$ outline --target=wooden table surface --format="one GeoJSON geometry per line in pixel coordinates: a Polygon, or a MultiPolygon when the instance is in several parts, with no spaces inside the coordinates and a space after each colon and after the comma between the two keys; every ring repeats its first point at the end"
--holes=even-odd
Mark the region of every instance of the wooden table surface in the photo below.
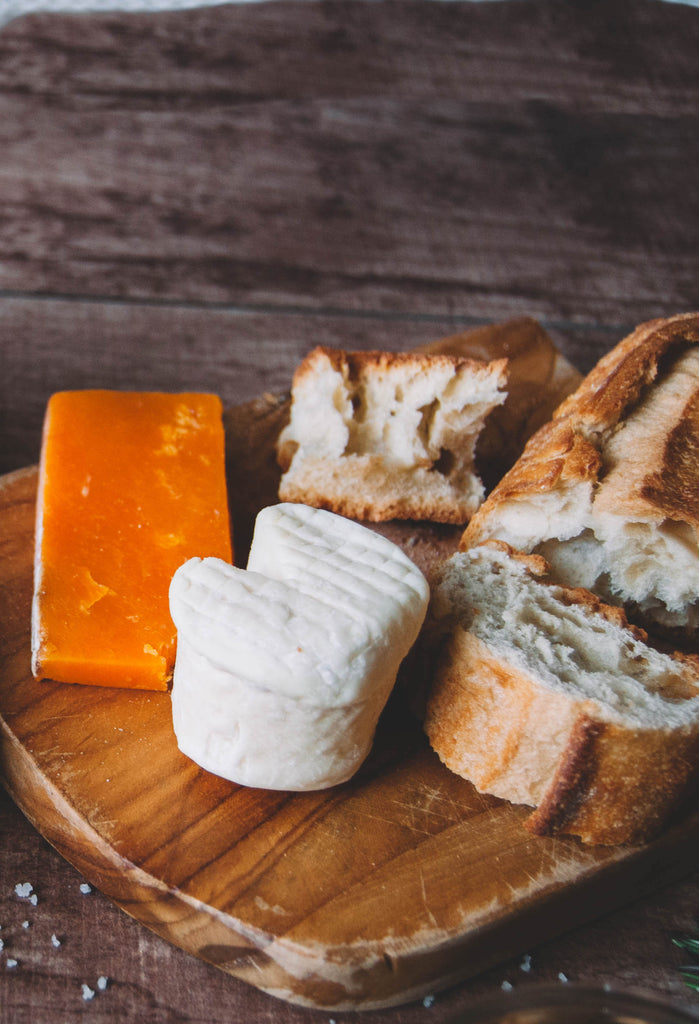
{"type": "MultiPolygon", "coordinates": [[[[175,13],[26,16],[0,31],[0,474],[37,462],[45,399],[58,388],[213,389],[227,405],[287,388],[295,364],[316,343],[352,348],[405,349],[475,325],[524,316],[536,317],[570,360],[584,372],[638,321],[699,308],[699,10],[658,0],[512,0],[478,3],[423,0],[276,0],[175,13]]],[[[79,873],[55,853],[3,794],[0,801],[0,1023],[71,1024],[78,1021],[227,1022],[443,1023],[483,994],[561,980],[642,990],[689,1008],[699,1004],[677,973],[682,956],[670,939],[699,918],[699,874],[655,885],[626,908],[565,933],[561,938],[428,1001],[372,1012],[321,1013],[278,1001],[172,947],[118,910],[98,892],[81,893],[79,873]],[[36,906],[16,897],[16,883],[34,886],[36,906]]]]}

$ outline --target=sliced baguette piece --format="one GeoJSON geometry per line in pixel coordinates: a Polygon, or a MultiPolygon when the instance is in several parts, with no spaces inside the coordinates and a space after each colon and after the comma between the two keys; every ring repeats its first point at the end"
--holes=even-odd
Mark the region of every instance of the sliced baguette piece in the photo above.
{"type": "Polygon", "coordinates": [[[416,640],[427,609],[429,590],[425,576],[397,546],[361,525],[328,512],[297,505],[284,505],[262,510],[257,517],[247,570],[216,559],[191,559],[176,571],[170,587],[170,609],[179,635],[172,691],[173,723],[179,749],[206,770],[243,785],[293,791],[321,789],[343,782],[356,772],[371,747],[376,724],[394,684],[401,663],[416,640]]]}
{"type": "Polygon", "coordinates": [[[559,582],[588,588],[608,602],[624,606],[632,620],[695,646],[699,629],[699,314],[692,313],[644,323],[606,355],[548,422],[530,439],[521,457],[494,489],[465,529],[460,546],[462,551],[489,538],[498,538],[525,552],[543,554],[559,582]]]}
{"type": "Polygon", "coordinates": [[[696,784],[699,773],[699,658],[662,653],[649,645],[645,632],[630,625],[621,609],[608,606],[586,590],[563,587],[550,581],[544,558],[524,555],[498,542],[485,542],[444,562],[433,585],[429,627],[443,635],[442,653],[427,708],[425,730],[434,749],[448,768],[472,782],[480,791],[535,808],[525,823],[536,834],[570,833],[595,844],[641,843],[657,832],[696,784]]]}
{"type": "Polygon", "coordinates": [[[485,489],[473,463],[476,443],[489,413],[506,399],[507,359],[483,361],[446,354],[353,352],[318,346],[304,359],[293,376],[290,421],[278,438],[277,451],[282,473],[278,497],[283,502],[299,502],[365,521],[408,519],[464,524],[482,502],[485,489]]]}

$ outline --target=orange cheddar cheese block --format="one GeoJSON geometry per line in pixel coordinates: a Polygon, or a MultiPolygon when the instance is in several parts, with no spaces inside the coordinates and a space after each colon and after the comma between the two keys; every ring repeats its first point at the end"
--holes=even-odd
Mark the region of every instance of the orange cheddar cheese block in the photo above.
{"type": "Polygon", "coordinates": [[[192,556],[213,556],[233,561],[225,472],[224,437],[221,401],[216,395],[192,393],[175,394],[88,390],[58,392],[49,399],[44,424],[37,506],[32,623],[32,670],[36,678],[48,678],[62,682],[166,690],[173,670],[177,633],[169,613],[168,589],[175,570],[192,556]]]}

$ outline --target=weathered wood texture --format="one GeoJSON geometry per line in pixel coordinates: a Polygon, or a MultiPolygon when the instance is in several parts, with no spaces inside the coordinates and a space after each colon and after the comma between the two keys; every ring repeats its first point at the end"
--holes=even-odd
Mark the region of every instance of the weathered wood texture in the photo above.
{"type": "Polygon", "coordinates": [[[489,4],[288,0],[151,16],[31,16],[12,23],[0,37],[0,140],[1,150],[0,289],[12,291],[320,309],[338,309],[499,319],[523,313],[548,320],[619,324],[692,308],[698,302],[696,238],[699,76],[697,11],[652,0],[596,0],[570,5],[554,0],[489,4]]]}
{"type": "MultiPolygon", "coordinates": [[[[583,371],[640,319],[699,307],[698,189],[699,11],[657,0],[509,0],[505,2],[275,1],[161,15],[31,16],[0,31],[0,473],[37,461],[44,400],[59,387],[216,387],[227,405],[286,388],[297,360],[317,342],[346,347],[410,348],[477,323],[523,314],[539,319],[565,354],[583,371]]],[[[0,963],[1,1024],[128,1020],[297,1024],[329,1018],[271,998],[176,949],[118,911],[96,890],[86,899],[75,889],[81,880],[4,798],[0,802],[0,923],[5,946],[0,963]],[[40,902],[34,907],[13,895],[16,882],[33,882],[40,902]],[[109,987],[86,1004],[80,986],[108,975],[109,987]]],[[[370,1014],[374,1024],[443,1023],[480,993],[559,978],[640,988],[690,1004],[676,970],[683,956],[670,943],[674,931],[692,926],[699,904],[697,874],[623,910],[548,945],[533,948],[531,973],[516,958],[447,993],[428,1009],[420,1003],[370,1014]]],[[[340,1024],[369,1019],[349,1010],[331,1015],[340,1024]]]]}
{"type": "Polygon", "coordinates": [[[231,403],[266,389],[285,389],[298,358],[315,342],[352,347],[407,348],[482,320],[525,314],[541,319],[565,354],[583,370],[642,318],[699,307],[696,182],[699,18],[695,11],[650,0],[562,5],[553,0],[507,3],[309,3],[304,0],[153,15],[33,16],[14,21],[0,36],[0,444],[0,472],[35,461],[45,399],[62,386],[213,386],[231,403]]]}
{"type": "Polygon", "coordinates": [[[683,988],[676,969],[683,959],[670,940],[677,927],[691,927],[699,900],[699,875],[639,899],[632,904],[554,941],[530,949],[531,963],[521,957],[511,958],[475,979],[439,995],[428,1010],[419,1002],[389,1010],[327,1013],[308,1010],[276,1000],[169,944],[120,911],[96,889],[84,895],[79,889],[85,878],[42,839],[6,795],[0,791],[0,853],[1,873],[0,912],[5,948],[2,957],[18,959],[17,969],[7,970],[3,961],[0,972],[0,1020],[5,1024],[148,1022],[167,1024],[325,1024],[332,1018],[339,1024],[443,1024],[478,999],[498,990],[504,981],[513,985],[515,991],[544,983],[559,984],[559,972],[573,984],[630,985],[685,1006],[692,1006],[691,994],[683,988]],[[36,907],[13,894],[16,883],[33,883],[38,900],[36,907]],[[83,1000],[83,983],[97,994],[88,1004],[83,1000]],[[109,979],[105,992],[96,989],[99,976],[109,979]]]}
{"type": "MultiPolygon", "coordinates": [[[[189,389],[213,390],[221,395],[225,407],[265,392],[283,394],[289,390],[293,369],[313,345],[324,344],[342,348],[404,350],[427,344],[459,330],[458,320],[448,318],[425,321],[394,318],[261,313],[110,302],[96,303],[50,299],[4,298],[0,306],[0,474],[38,461],[42,423],[47,397],[63,388],[100,387],[125,387],[168,390],[189,389]]],[[[588,369],[596,355],[605,352],[617,335],[605,330],[575,332],[552,330],[548,335],[577,368],[588,369]]]]}
{"type": "MultiPolygon", "coordinates": [[[[522,827],[528,810],[484,796],[444,767],[429,748],[406,697],[418,680],[405,673],[381,720],[372,752],[358,774],[346,785],[317,793],[289,794],[240,787],[202,771],[179,752],[173,735],[169,695],[33,681],[29,662],[36,469],[26,469],[0,480],[0,675],[0,767],[9,792],[42,834],[106,895],[162,937],[256,987],[296,1004],[329,1010],[366,1009],[414,1001],[478,973],[558,933],[616,907],[657,883],[658,873],[674,880],[692,871],[699,835],[699,811],[684,815],[655,842],[635,849],[586,847],[574,840],[534,837],[522,827]]],[[[251,451],[242,453],[241,466],[264,466],[269,454],[253,433],[251,451]]],[[[408,523],[395,536],[411,553],[424,548],[408,523]]]]}
{"type": "MultiPolygon", "coordinates": [[[[497,806],[441,766],[429,748],[406,692],[412,674],[406,673],[384,718],[374,752],[355,782],[321,794],[274,794],[231,785],[198,769],[178,752],[171,726],[170,696],[35,682],[29,667],[36,466],[0,478],[0,765],[6,787],[40,832],[104,892],[141,921],[185,949],[266,990],[309,1005],[364,1007],[402,1002],[463,975],[472,975],[521,945],[523,924],[542,938],[560,929],[561,916],[588,919],[591,907],[619,902],[623,887],[610,884],[605,871],[623,863],[622,878],[652,884],[645,864],[684,874],[687,843],[699,825],[684,825],[670,843],[640,851],[578,850],[578,844],[535,841],[521,826],[522,809],[497,806]],[[489,939],[473,942],[477,931],[488,931],[489,939]]],[[[576,384],[580,375],[558,357],[545,332],[527,318],[452,336],[441,344],[461,355],[510,358],[508,400],[482,454],[494,466],[501,452],[509,461],[526,438],[576,384]]],[[[257,511],[276,500],[280,475],[274,441],[288,417],[288,401],[265,397],[225,410],[226,462],[237,564],[244,565],[257,511]]],[[[435,562],[455,550],[461,528],[388,522],[375,527],[404,547],[429,577],[435,562]]]]}

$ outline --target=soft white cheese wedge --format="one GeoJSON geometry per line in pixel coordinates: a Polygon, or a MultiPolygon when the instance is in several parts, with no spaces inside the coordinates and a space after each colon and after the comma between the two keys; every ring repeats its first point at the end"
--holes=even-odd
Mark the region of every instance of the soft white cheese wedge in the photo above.
{"type": "Polygon", "coordinates": [[[357,523],[328,512],[292,503],[265,508],[258,516],[247,570],[239,569],[217,559],[192,559],[175,572],[170,589],[170,610],[179,634],[172,693],[173,721],[179,749],[205,769],[242,785],[295,791],[326,788],[350,778],[370,750],[378,718],[393,687],[401,663],[418,636],[427,608],[429,589],[423,574],[396,545],[357,523]]]}

